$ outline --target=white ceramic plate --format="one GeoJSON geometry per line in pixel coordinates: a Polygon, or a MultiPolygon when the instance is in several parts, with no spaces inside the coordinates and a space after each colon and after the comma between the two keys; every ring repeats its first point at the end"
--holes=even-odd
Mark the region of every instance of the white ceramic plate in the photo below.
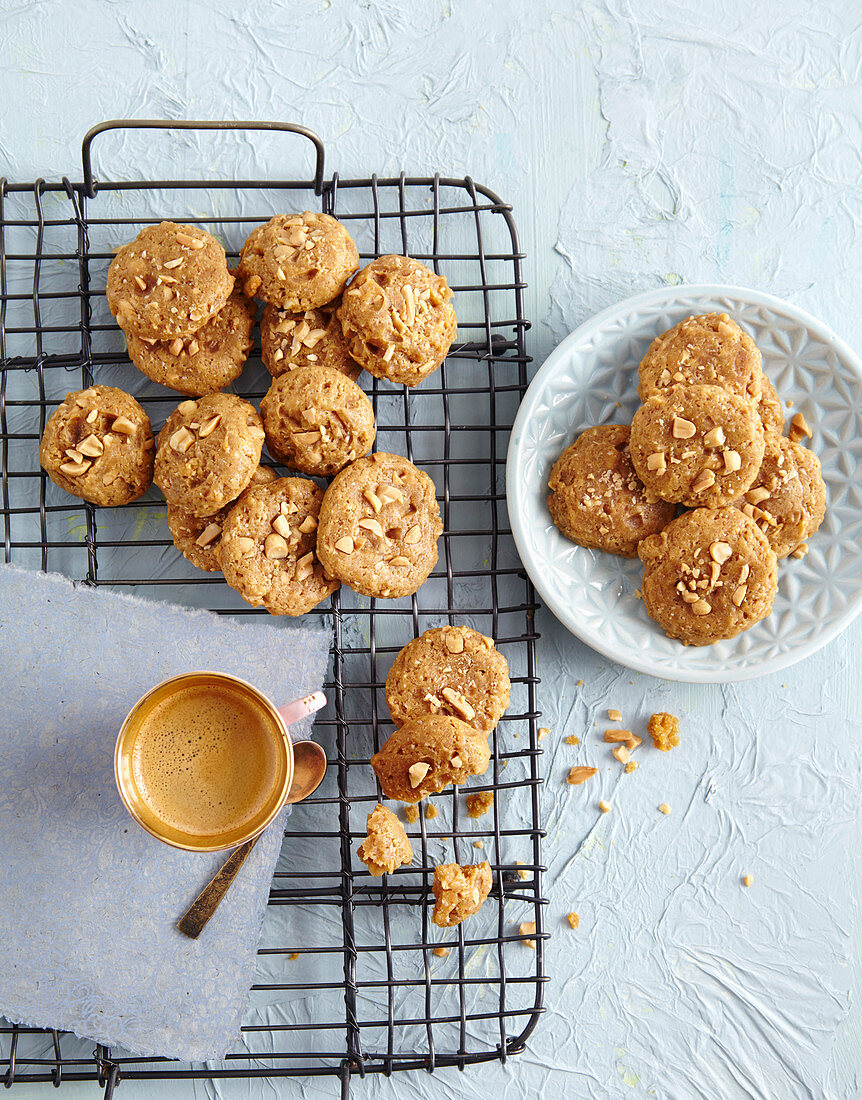
{"type": "Polygon", "coordinates": [[[571,632],[604,655],[630,668],[669,679],[696,682],[726,682],[757,677],[789,666],[821,648],[849,624],[862,607],[862,360],[824,325],[795,306],[759,292],[733,287],[695,285],[660,289],[632,297],[596,315],[570,335],[551,354],[530,385],[516,417],[507,458],[507,501],[512,528],[520,557],[544,602],[571,632]],[[751,334],[763,354],[763,366],[784,403],[793,400],[786,419],[801,410],[815,435],[808,443],[821,459],[827,491],[827,514],[804,559],[779,562],[779,590],[771,616],[735,639],[707,647],[688,647],[668,638],[648,616],[636,593],[642,581],[642,563],[574,545],[555,529],[547,508],[547,479],[557,458],[585,427],[607,423],[630,423],[638,404],[635,370],[652,339],[690,314],[727,311],[751,334]]]}

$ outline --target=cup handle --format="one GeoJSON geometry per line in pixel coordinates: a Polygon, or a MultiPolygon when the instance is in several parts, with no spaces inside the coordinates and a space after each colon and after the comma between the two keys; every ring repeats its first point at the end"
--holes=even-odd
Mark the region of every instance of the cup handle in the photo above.
{"type": "Polygon", "coordinates": [[[327,702],[325,694],[320,690],[287,704],[276,708],[286,727],[323,708],[327,702]]]}
{"type": "MultiPolygon", "coordinates": [[[[285,801],[288,804],[294,804],[311,795],[323,780],[326,769],[326,756],[324,750],[316,742],[309,740],[293,741],[293,755],[294,765],[291,786],[285,801]]],[[[318,691],[276,709],[287,727],[325,706],[327,701],[323,691],[318,691]]]]}

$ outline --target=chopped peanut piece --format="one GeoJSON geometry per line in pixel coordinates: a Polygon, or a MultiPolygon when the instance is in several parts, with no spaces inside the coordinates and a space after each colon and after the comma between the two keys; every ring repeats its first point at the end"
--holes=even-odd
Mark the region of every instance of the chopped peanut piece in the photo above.
{"type": "Polygon", "coordinates": [[[608,813],[611,809],[611,805],[604,800],[601,800],[598,805],[602,813],[608,813]]]}
{"type": "Polygon", "coordinates": [[[572,929],[578,929],[580,922],[580,918],[578,913],[574,912],[567,913],[567,920],[569,924],[572,929]]]}
{"type": "Polygon", "coordinates": [[[438,957],[443,958],[449,957],[450,949],[448,948],[442,947],[438,947],[433,950],[433,954],[438,957]]]}
{"type": "Polygon", "coordinates": [[[437,817],[439,813],[437,807],[430,803],[426,806],[425,815],[426,819],[433,819],[437,817]]]}
{"type": "Polygon", "coordinates": [[[540,741],[544,740],[550,733],[550,729],[546,727],[538,728],[537,740],[540,741]]]}
{"type": "Polygon", "coordinates": [[[802,413],[796,413],[792,418],[788,436],[792,442],[798,442],[805,437],[810,438],[813,434],[802,413]]]}
{"type": "Polygon", "coordinates": [[[567,783],[571,785],[580,785],[597,773],[597,768],[582,766],[573,766],[570,770],[567,777],[567,783]]]}
{"type": "Polygon", "coordinates": [[[622,716],[621,712],[617,709],[609,709],[607,713],[608,715],[608,719],[612,721],[622,721],[622,716]]]}
{"type": "MultiPolygon", "coordinates": [[[[522,922],[519,926],[519,933],[523,936],[536,933],[536,924],[533,920],[529,922],[522,922]]],[[[525,945],[533,950],[537,949],[535,939],[529,938],[523,941],[525,945]]]]}
{"type": "Polygon", "coordinates": [[[642,739],[633,734],[632,731],[623,729],[619,730],[607,729],[604,733],[604,741],[610,743],[624,743],[629,751],[632,752],[642,743],[642,739]]]}
{"type": "Polygon", "coordinates": [[[522,867],[522,861],[516,860],[516,864],[521,868],[516,872],[518,876],[522,881],[527,881],[530,877],[530,872],[522,867]]]}
{"type": "Polygon", "coordinates": [[[652,738],[655,747],[661,751],[669,751],[679,744],[679,721],[677,717],[665,712],[658,712],[650,717],[648,724],[648,731],[652,738]]]}
{"type": "Polygon", "coordinates": [[[661,803],[658,807],[658,810],[663,814],[668,816],[671,812],[671,807],[666,803],[661,803]]]}
{"type": "Polygon", "coordinates": [[[289,961],[295,961],[299,956],[299,952],[292,952],[288,957],[289,961]]]}
{"type": "Polygon", "coordinates": [[[630,757],[630,753],[628,749],[625,745],[620,744],[612,751],[612,755],[621,763],[626,764],[630,757]]]}
{"type": "Polygon", "coordinates": [[[753,878],[750,874],[746,874],[743,878],[743,883],[745,887],[750,887],[753,883],[753,878]]]}

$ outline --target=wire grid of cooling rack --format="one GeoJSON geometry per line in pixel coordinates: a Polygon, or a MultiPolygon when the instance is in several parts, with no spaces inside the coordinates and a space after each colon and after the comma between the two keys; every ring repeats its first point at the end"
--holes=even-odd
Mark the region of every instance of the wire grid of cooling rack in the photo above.
{"type": "MultiPolygon", "coordinates": [[[[219,1064],[188,1066],[97,1047],[72,1035],[8,1025],[0,1027],[0,1068],[5,1083],[97,1079],[109,1095],[120,1080],[331,1075],[347,1095],[352,1076],[402,1069],[465,1065],[521,1052],[542,1008],[542,909],[534,614],[536,601],[511,542],[504,493],[505,454],[510,427],[527,382],[520,250],[510,207],[470,178],[323,179],[323,145],[314,133],[286,124],[122,122],[98,126],[84,139],[82,183],[0,184],[0,441],[4,560],[227,615],[257,615],[216,575],[196,572],[173,547],[156,491],[123,508],[99,509],[63,494],[38,467],[37,447],[47,416],[68,391],[96,382],[120,386],[138,397],[158,429],[180,398],[135,372],[103,298],[112,250],[150,223],[168,219],[201,225],[220,238],[233,258],[249,230],[276,212],[318,207],[346,222],[365,261],[388,252],[410,254],[446,276],[455,293],[459,334],[442,369],[413,391],[362,375],[377,418],[377,448],[406,455],[435,480],[445,527],[437,568],[414,597],[393,601],[366,599],[344,588],[311,615],[334,627],[326,706],[315,727],[330,760],[326,782],[290,819],[269,900],[241,1047],[219,1064]],[[464,807],[464,790],[450,789],[432,800],[439,815],[407,825],[418,859],[395,874],[374,880],[354,855],[380,792],[368,761],[391,731],[382,688],[397,650],[424,629],[448,623],[470,625],[493,637],[510,663],[512,706],[492,736],[492,766],[470,789],[495,792],[491,814],[473,821],[464,807]],[[259,129],[287,131],[312,141],[316,167],[310,180],[182,180],[97,182],[91,167],[91,142],[101,131],[121,129],[127,143],[153,130],[214,130],[230,142],[259,129]],[[434,864],[488,858],[493,869],[493,891],[480,913],[455,929],[438,930],[429,922],[434,864]],[[536,934],[521,934],[521,921],[535,921],[536,934]]],[[[236,391],[256,402],[269,385],[256,346],[236,391]]]]}

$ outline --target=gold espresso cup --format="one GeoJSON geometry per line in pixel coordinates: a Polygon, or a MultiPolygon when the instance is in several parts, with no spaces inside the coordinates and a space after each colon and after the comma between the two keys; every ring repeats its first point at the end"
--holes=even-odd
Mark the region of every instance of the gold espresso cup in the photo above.
{"type": "MultiPolygon", "coordinates": [[[[307,758],[311,746],[315,760],[326,759],[315,742],[297,741],[295,748],[286,726],[324,706],[325,698],[320,691],[279,708],[249,683],[224,673],[199,671],[172,677],[155,686],[135,703],[122,725],[116,743],[114,762],[115,777],[119,794],[132,817],[155,838],[180,849],[199,852],[211,852],[234,848],[258,836],[273,820],[286,803],[298,801],[312,792],[322,775],[310,787],[308,777],[295,775],[296,755],[307,758]],[[267,778],[264,791],[258,791],[253,810],[231,825],[220,830],[183,828],[157,813],[137,780],[135,764],[135,746],[148,721],[173,698],[189,694],[188,690],[203,692],[209,689],[231,699],[253,717],[257,737],[263,735],[267,742],[267,778]]],[[[167,769],[172,764],[169,745],[165,753],[167,769]]]]}

